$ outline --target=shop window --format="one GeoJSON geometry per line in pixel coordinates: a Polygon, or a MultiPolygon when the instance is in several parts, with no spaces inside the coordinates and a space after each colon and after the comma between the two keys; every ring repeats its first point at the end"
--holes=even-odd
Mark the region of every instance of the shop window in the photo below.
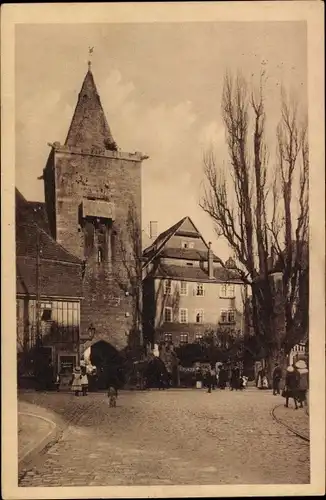
{"type": "Polygon", "coordinates": [[[76,356],[72,355],[60,355],[59,360],[59,369],[61,374],[63,375],[67,374],[67,375],[72,373],[74,368],[76,364],[76,356]]]}
{"type": "Polygon", "coordinates": [[[172,333],[164,333],[164,341],[166,342],[170,342],[168,343],[172,342],[173,338],[172,333]]]}
{"type": "Polygon", "coordinates": [[[60,341],[75,341],[78,339],[79,331],[80,314],[79,311],[79,302],[65,301],[53,301],[52,304],[51,318],[53,331],[56,335],[60,341]]]}
{"type": "Polygon", "coordinates": [[[197,343],[202,341],[203,337],[203,334],[198,333],[196,334],[195,335],[195,342],[197,342],[197,343]]]}
{"type": "Polygon", "coordinates": [[[40,315],[41,321],[47,322],[52,320],[52,303],[50,302],[41,302],[40,305],[40,315]]]}

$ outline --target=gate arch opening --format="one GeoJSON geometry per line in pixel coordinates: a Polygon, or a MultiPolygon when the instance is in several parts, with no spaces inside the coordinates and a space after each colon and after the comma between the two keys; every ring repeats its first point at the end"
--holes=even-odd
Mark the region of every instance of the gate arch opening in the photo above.
{"type": "Polygon", "coordinates": [[[90,346],[90,361],[97,369],[97,389],[102,390],[106,390],[110,385],[115,384],[120,388],[124,383],[124,371],[123,369],[124,359],[117,349],[113,347],[110,343],[101,340],[90,346]]]}

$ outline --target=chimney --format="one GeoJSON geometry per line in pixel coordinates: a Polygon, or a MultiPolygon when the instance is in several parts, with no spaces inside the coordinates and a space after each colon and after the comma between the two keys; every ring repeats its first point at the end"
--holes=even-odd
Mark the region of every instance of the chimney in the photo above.
{"type": "Polygon", "coordinates": [[[156,221],[150,221],[150,238],[152,241],[152,242],[157,238],[158,234],[158,222],[156,221]]]}
{"type": "Polygon", "coordinates": [[[209,245],[208,252],[208,275],[209,279],[213,279],[214,278],[213,267],[213,252],[211,248],[211,242],[209,242],[208,247],[209,245]]]}

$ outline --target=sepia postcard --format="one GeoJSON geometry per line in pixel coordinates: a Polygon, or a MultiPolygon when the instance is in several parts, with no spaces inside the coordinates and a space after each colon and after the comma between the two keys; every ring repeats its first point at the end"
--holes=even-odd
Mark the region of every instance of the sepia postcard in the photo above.
{"type": "Polygon", "coordinates": [[[325,160],[323,3],[316,1],[230,2],[5,4],[1,12],[2,292],[2,494],[5,499],[266,496],[325,495],[325,160]]]}

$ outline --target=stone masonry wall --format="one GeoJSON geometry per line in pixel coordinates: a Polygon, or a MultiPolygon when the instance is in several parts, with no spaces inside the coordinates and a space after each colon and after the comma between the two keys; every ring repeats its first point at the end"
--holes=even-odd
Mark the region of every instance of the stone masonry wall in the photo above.
{"type": "MultiPolygon", "coordinates": [[[[121,262],[120,244],[119,239],[123,239],[123,244],[126,248],[130,243],[127,237],[125,223],[128,213],[130,202],[134,205],[140,227],[141,203],[141,156],[118,153],[97,154],[78,152],[73,148],[64,147],[55,152],[54,157],[56,214],[55,212],[57,241],[70,252],[81,259],[85,259],[84,246],[84,234],[83,229],[80,225],[80,206],[83,198],[90,197],[115,203],[115,220],[112,227],[117,233],[117,241],[115,255],[115,259],[112,263],[114,275],[119,277],[119,284],[113,278],[110,261],[98,263],[96,246],[93,253],[87,260],[83,284],[83,292],[84,298],[81,305],[81,333],[84,338],[90,325],[95,327],[95,340],[105,340],[118,349],[122,349],[126,344],[133,320],[132,314],[133,308],[132,297],[125,293],[126,288],[119,285],[127,283],[126,271],[121,262]]],[[[135,265],[130,260],[130,266],[135,265]]]]}

